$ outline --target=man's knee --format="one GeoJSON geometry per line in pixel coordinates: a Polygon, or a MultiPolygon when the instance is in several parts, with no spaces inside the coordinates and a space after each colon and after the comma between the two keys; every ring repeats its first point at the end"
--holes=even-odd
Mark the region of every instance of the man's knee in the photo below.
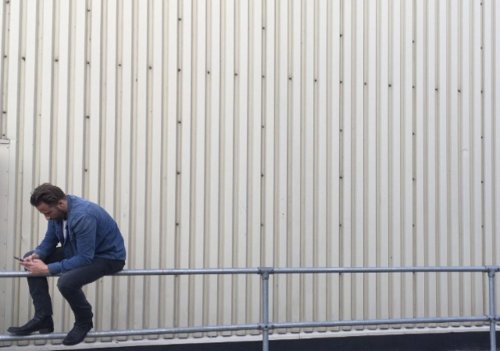
{"type": "Polygon", "coordinates": [[[63,295],[72,293],[76,290],[80,289],[80,285],[79,287],[77,283],[76,285],[73,279],[68,279],[68,276],[63,275],[58,279],[57,286],[59,290],[63,295]]]}

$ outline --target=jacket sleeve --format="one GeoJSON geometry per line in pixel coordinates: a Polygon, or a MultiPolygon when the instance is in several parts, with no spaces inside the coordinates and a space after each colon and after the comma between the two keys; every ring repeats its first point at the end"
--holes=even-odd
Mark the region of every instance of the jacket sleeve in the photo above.
{"type": "Polygon", "coordinates": [[[56,221],[50,219],[45,236],[41,243],[35,248],[35,252],[42,260],[49,256],[49,255],[53,253],[56,247],[59,242],[59,240],[56,234],[56,221]]]}
{"type": "Polygon", "coordinates": [[[68,238],[74,251],[74,256],[71,257],[58,262],[50,263],[48,267],[51,274],[56,274],[67,271],[90,264],[95,256],[95,251],[97,224],[96,218],[90,215],[82,215],[74,220],[69,225],[68,238]]]}

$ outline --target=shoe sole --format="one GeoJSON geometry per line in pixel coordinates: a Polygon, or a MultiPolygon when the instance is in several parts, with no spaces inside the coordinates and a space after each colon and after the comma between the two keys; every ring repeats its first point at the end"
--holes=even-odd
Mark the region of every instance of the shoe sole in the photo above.
{"type": "MultiPolygon", "coordinates": [[[[28,336],[36,332],[37,331],[34,331],[29,333],[17,332],[10,332],[8,333],[14,336],[28,336]]],[[[39,334],[49,334],[53,332],[55,330],[50,328],[49,328],[46,328],[38,330],[39,334]]]]}

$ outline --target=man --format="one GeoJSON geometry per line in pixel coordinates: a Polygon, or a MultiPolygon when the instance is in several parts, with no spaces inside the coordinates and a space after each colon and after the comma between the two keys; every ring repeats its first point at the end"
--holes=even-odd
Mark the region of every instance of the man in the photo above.
{"type": "Polygon", "coordinates": [[[34,318],[21,327],[9,327],[8,332],[14,335],[28,335],[34,332],[47,333],[53,332],[52,305],[46,275],[60,275],[57,285],[60,292],[68,302],[75,316],[74,326],[63,341],[64,346],[79,344],[93,327],[92,318],[93,318],[92,307],[87,300],[82,290],[83,286],[95,281],[103,276],[121,271],[125,263],[126,252],[122,235],[114,219],[102,208],[96,204],[72,195],[66,195],[59,187],[46,183],[37,187],[32,193],[30,202],[48,221],[48,228],[44,238],[38,247],[26,254],[20,264],[29,272],[28,283],[35,310],[34,318]]]}

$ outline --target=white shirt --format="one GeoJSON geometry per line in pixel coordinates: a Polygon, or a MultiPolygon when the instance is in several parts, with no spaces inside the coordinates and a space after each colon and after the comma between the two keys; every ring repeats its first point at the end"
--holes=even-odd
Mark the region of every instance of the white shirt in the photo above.
{"type": "Polygon", "coordinates": [[[64,242],[66,242],[67,234],[67,221],[65,220],[63,220],[63,230],[64,242]]]}

